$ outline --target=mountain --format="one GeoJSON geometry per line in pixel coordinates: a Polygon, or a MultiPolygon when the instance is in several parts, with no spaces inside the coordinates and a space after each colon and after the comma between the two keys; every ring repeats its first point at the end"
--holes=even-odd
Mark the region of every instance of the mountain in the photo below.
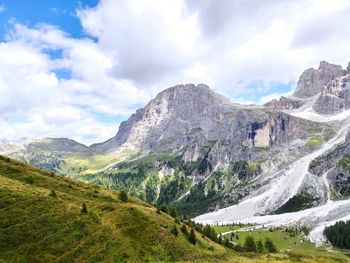
{"type": "Polygon", "coordinates": [[[143,108],[138,110],[126,122],[122,123],[116,136],[104,143],[91,146],[93,151],[108,153],[116,152],[127,149],[136,151],[135,158],[119,162],[93,174],[78,175],[77,178],[99,184],[117,188],[124,188],[139,197],[150,202],[175,204],[185,213],[196,214],[232,204],[238,201],[248,194],[251,189],[257,187],[253,182],[255,178],[282,169],[292,161],[301,157],[312,150],[308,142],[317,139],[320,143],[329,140],[335,133],[331,125],[313,122],[258,106],[244,106],[235,104],[211,90],[204,84],[195,85],[189,84],[175,86],[162,92],[143,108]]]}
{"type": "Polygon", "coordinates": [[[315,113],[330,115],[339,113],[350,108],[349,95],[350,97],[350,61],[347,69],[343,69],[342,66],[329,63],[325,61],[321,61],[319,65],[318,69],[310,68],[303,72],[298,80],[296,89],[292,96],[286,97],[282,97],[278,100],[275,99],[265,104],[266,107],[282,110],[291,110],[300,108],[304,109],[309,108],[315,113]]]}
{"type": "Polygon", "coordinates": [[[196,221],[208,223],[252,222],[275,226],[282,222],[286,224],[305,225],[316,231],[309,237],[316,241],[322,242],[322,228],[336,220],[345,218],[350,212],[348,201],[350,183],[347,163],[349,156],[347,144],[349,122],[348,98],[350,66],[345,70],[341,66],[322,61],[317,69],[308,69],[300,76],[295,93],[291,96],[272,101],[262,106],[235,104],[212,90],[206,84],[190,84],[174,86],[161,92],[143,108],[139,109],[121,124],[116,135],[107,141],[88,147],[68,139],[46,139],[11,145],[0,145],[0,153],[69,177],[114,189],[124,189],[134,196],[151,203],[175,205],[180,212],[196,217],[196,221]]]}
{"type": "Polygon", "coordinates": [[[88,153],[89,149],[88,147],[73,140],[65,138],[47,138],[43,139],[28,139],[24,140],[19,143],[13,143],[0,145],[0,152],[4,155],[14,158],[18,160],[27,162],[32,165],[40,167],[50,171],[59,171],[64,164],[67,156],[72,154],[81,153],[88,153]]]}

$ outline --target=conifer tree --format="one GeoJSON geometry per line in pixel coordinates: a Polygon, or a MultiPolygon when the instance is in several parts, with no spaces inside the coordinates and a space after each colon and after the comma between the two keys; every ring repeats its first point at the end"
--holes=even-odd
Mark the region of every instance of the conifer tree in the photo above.
{"type": "Polygon", "coordinates": [[[275,245],[271,239],[267,238],[266,237],[265,243],[265,247],[267,252],[269,253],[273,253],[277,252],[277,249],[275,245]]]}
{"type": "Polygon", "coordinates": [[[243,247],[244,251],[251,252],[256,252],[257,250],[256,244],[254,238],[251,236],[247,236],[245,240],[245,242],[243,247]]]}
{"type": "Polygon", "coordinates": [[[127,194],[124,190],[120,192],[119,195],[119,200],[121,200],[123,202],[127,202],[128,200],[128,195],[127,194]]]}
{"type": "Polygon", "coordinates": [[[170,210],[170,215],[174,218],[176,218],[177,217],[177,213],[176,208],[172,207],[170,210]]]}
{"type": "Polygon", "coordinates": [[[225,238],[224,246],[230,248],[231,246],[231,244],[228,238],[225,238]]]}
{"type": "Polygon", "coordinates": [[[174,225],[171,231],[171,232],[176,238],[178,235],[178,231],[176,225],[174,225]]]}
{"type": "Polygon", "coordinates": [[[262,254],[265,253],[265,248],[263,243],[261,239],[260,239],[257,244],[257,252],[262,254]]]}
{"type": "Polygon", "coordinates": [[[162,212],[167,213],[168,213],[168,207],[164,204],[162,204],[159,208],[162,212]]]}
{"type": "Polygon", "coordinates": [[[181,227],[181,231],[187,236],[188,236],[188,232],[187,228],[185,224],[184,223],[181,227]]]}
{"type": "Polygon", "coordinates": [[[196,243],[196,238],[195,233],[193,229],[192,228],[189,236],[189,242],[195,245],[196,243]]]}

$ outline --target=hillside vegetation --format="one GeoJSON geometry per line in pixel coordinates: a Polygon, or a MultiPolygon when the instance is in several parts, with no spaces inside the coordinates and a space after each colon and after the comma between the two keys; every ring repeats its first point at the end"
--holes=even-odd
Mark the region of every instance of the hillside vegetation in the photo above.
{"type": "Polygon", "coordinates": [[[186,236],[182,231],[184,224],[180,222],[175,222],[174,218],[163,212],[157,212],[157,208],[130,196],[122,195],[118,192],[79,182],[47,172],[5,157],[0,157],[0,262],[175,262],[294,262],[297,258],[298,262],[346,262],[346,260],[323,256],[304,256],[286,253],[266,254],[237,253],[232,250],[213,242],[208,238],[187,226],[188,232],[194,232],[186,236]],[[174,235],[174,225],[178,229],[174,235]]]}
{"type": "Polygon", "coordinates": [[[143,262],[161,260],[170,261],[177,260],[190,261],[198,259],[225,259],[231,252],[219,245],[207,239],[202,238],[197,232],[197,241],[195,245],[191,244],[186,236],[180,233],[176,238],[171,232],[174,224],[174,219],[165,213],[157,214],[156,208],[129,196],[127,203],[120,201],[117,192],[70,180],[9,159],[0,157],[0,261],[9,262],[143,262]],[[86,204],[86,211],[81,210],[84,203],[86,204]]]}

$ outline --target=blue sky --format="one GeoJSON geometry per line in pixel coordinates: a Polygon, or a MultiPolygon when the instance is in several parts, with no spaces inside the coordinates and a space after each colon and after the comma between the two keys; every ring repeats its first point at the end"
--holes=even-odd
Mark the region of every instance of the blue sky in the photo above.
{"type": "Polygon", "coordinates": [[[8,25],[14,22],[26,24],[28,26],[33,26],[39,23],[47,23],[59,26],[60,28],[74,37],[82,37],[84,34],[80,21],[75,14],[77,8],[84,7],[92,7],[97,6],[98,0],[85,0],[81,1],[71,0],[24,0],[9,0],[5,1],[0,1],[4,8],[4,10],[0,16],[0,25],[1,23],[0,34],[2,41],[10,25],[8,25]]]}
{"type": "Polygon", "coordinates": [[[206,83],[214,90],[228,97],[235,102],[260,104],[283,95],[291,95],[299,76],[306,68],[318,66],[319,61],[324,60],[346,66],[350,52],[350,2],[346,0],[321,0],[251,1],[229,0],[216,1],[166,0],[96,0],[74,1],[52,0],[0,0],[0,133],[2,138],[13,140],[23,137],[37,138],[48,137],[67,137],[89,144],[106,140],[115,135],[121,121],[125,120],[138,108],[143,106],[159,92],[170,86],[186,83],[206,83]]]}

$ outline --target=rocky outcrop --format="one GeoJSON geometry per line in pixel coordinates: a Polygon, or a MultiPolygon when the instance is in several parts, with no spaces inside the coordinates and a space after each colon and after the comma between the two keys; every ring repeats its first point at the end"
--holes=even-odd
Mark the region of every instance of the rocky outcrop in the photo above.
{"type": "Polygon", "coordinates": [[[340,77],[346,74],[346,71],[339,65],[331,64],[325,61],[321,61],[318,69],[310,68],[303,72],[298,81],[296,90],[294,94],[295,97],[304,98],[314,96],[321,92],[323,87],[336,78],[340,77]]]}
{"type": "Polygon", "coordinates": [[[331,81],[325,86],[315,102],[313,109],[317,112],[323,114],[334,114],[339,113],[342,111],[350,108],[350,76],[349,74],[342,77],[335,79],[331,81]]]}
{"type": "Polygon", "coordinates": [[[342,144],[336,146],[325,154],[320,156],[314,160],[310,164],[309,171],[315,175],[320,176],[326,173],[331,186],[336,192],[339,196],[346,196],[350,195],[350,137],[350,133],[346,136],[346,141],[342,144]]]}
{"type": "Polygon", "coordinates": [[[296,98],[290,97],[286,97],[282,96],[279,100],[275,99],[272,100],[264,104],[265,107],[280,110],[291,110],[299,108],[304,104],[303,100],[296,98]]]}

